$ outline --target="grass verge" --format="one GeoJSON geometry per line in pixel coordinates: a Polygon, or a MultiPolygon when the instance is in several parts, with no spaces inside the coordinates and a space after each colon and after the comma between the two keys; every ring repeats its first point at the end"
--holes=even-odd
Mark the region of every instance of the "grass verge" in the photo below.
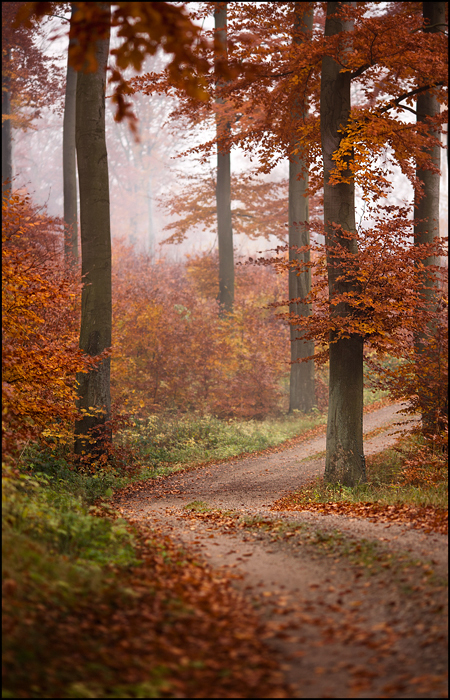
{"type": "Polygon", "coordinates": [[[277,511],[285,510],[294,511],[308,510],[328,514],[342,514],[368,518],[373,520],[408,521],[414,527],[445,533],[448,531],[448,467],[446,456],[441,453],[434,453],[427,449],[421,438],[411,435],[397,441],[395,446],[367,458],[367,483],[359,484],[353,487],[347,487],[341,484],[328,484],[321,478],[315,479],[301,489],[275,502],[273,509],[277,511]]]}
{"type": "MultiPolygon", "coordinates": [[[[22,455],[22,469],[32,475],[42,475],[51,481],[53,489],[59,491],[69,489],[72,494],[88,504],[95,504],[99,499],[112,497],[113,491],[133,483],[163,476],[213,461],[218,462],[253,453],[266,451],[283,445],[288,446],[313,436],[326,426],[326,414],[316,411],[307,415],[294,411],[291,415],[259,421],[221,420],[214,417],[189,414],[180,417],[169,414],[153,415],[146,420],[136,420],[114,438],[117,452],[123,454],[119,464],[113,458],[107,465],[80,472],[71,465],[70,456],[66,448],[44,449],[39,445],[29,445],[22,455]]],[[[367,410],[384,405],[388,399],[380,392],[376,393],[367,391],[367,410]]]]}

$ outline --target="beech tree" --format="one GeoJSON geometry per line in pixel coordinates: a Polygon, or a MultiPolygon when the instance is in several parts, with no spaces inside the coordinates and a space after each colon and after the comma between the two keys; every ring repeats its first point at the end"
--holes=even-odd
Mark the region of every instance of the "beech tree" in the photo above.
{"type": "MultiPolygon", "coordinates": [[[[329,296],[333,316],[351,315],[351,310],[345,303],[337,302],[339,295],[359,291],[342,278],[344,260],[340,254],[341,247],[356,255],[357,251],[356,240],[348,237],[347,232],[356,233],[354,180],[351,176],[351,155],[348,161],[347,175],[349,182],[330,183],[331,174],[335,167],[333,157],[338,150],[349,119],[351,107],[350,94],[351,77],[333,57],[325,55],[322,60],[320,107],[320,120],[324,175],[324,226],[326,234],[329,296]]],[[[329,353],[329,404],[328,408],[325,477],[329,481],[352,485],[365,479],[363,449],[363,336],[356,334],[338,338],[331,330],[329,353]]],[[[337,16],[338,2],[328,2],[324,36],[329,37],[351,29],[350,25],[337,16]]]]}
{"type": "MultiPolygon", "coordinates": [[[[222,312],[229,313],[233,311],[234,293],[234,273],[233,236],[231,206],[231,182],[230,149],[227,142],[230,130],[229,118],[225,104],[225,109],[220,111],[220,105],[224,105],[224,98],[216,97],[216,102],[219,107],[216,117],[217,149],[217,171],[216,194],[218,246],[219,254],[219,302],[222,312]]],[[[221,64],[227,62],[227,3],[217,3],[214,11],[216,44],[215,55],[215,63],[217,74],[221,64]]],[[[220,89],[220,81],[217,85],[220,89]]]]}
{"type": "MultiPolygon", "coordinates": [[[[416,107],[417,113],[417,122],[424,125],[428,132],[428,141],[424,154],[426,160],[420,159],[416,166],[417,186],[415,192],[415,213],[414,239],[417,246],[432,244],[434,240],[439,238],[439,217],[440,155],[439,133],[433,126],[433,122],[440,114],[440,104],[434,89],[418,94],[416,107]]],[[[434,392],[430,390],[430,377],[425,376],[426,356],[431,351],[435,341],[435,330],[431,324],[415,333],[418,370],[417,368],[419,402],[424,429],[431,432],[436,425],[436,405],[434,392]]],[[[430,255],[423,262],[421,299],[425,305],[436,308],[437,302],[437,279],[434,271],[438,262],[436,256],[430,255]]],[[[423,33],[444,33],[445,25],[445,2],[423,2],[423,33]]]]}
{"type": "MultiPolygon", "coordinates": [[[[76,156],[75,130],[77,73],[70,64],[68,50],[63,129],[63,181],[65,237],[64,252],[66,267],[72,267],[78,260],[78,232],[77,199],[76,156]]],[[[71,2],[71,21],[73,25],[73,17],[76,10],[76,4],[71,2]]],[[[74,39],[69,39],[69,44],[74,39]]]]}
{"type": "MultiPolygon", "coordinates": [[[[12,178],[12,148],[11,125],[11,106],[10,83],[10,76],[2,71],[2,193],[6,195],[11,188],[12,178]]],[[[6,47],[5,54],[6,63],[10,61],[11,49],[6,47]]]]}
{"type": "MultiPolygon", "coordinates": [[[[105,37],[97,39],[96,61],[97,67],[95,72],[80,72],[77,79],[76,98],[76,143],[80,198],[80,214],[83,287],[81,315],[80,347],[84,353],[92,357],[100,355],[111,346],[112,311],[110,215],[108,165],[105,132],[105,108],[106,74],[109,50],[109,25],[105,21],[105,37]]],[[[80,455],[102,455],[111,439],[111,431],[106,427],[111,412],[110,387],[110,356],[105,356],[94,369],[77,375],[78,387],[78,407],[83,416],[75,424],[75,454],[80,455]]],[[[102,4],[105,15],[110,13],[110,5],[102,4]]]]}
{"type": "Polygon", "coordinates": [[[70,444],[72,440],[73,424],[76,414],[75,374],[92,368],[92,359],[81,353],[78,346],[80,281],[67,274],[62,265],[61,227],[59,221],[49,217],[17,191],[7,197],[3,197],[2,214],[2,444],[6,460],[15,460],[28,442],[38,440],[70,444]]]}
{"type": "MultiPolygon", "coordinates": [[[[289,158],[289,260],[306,263],[300,273],[297,268],[289,269],[289,312],[295,316],[310,316],[312,312],[311,304],[304,302],[311,290],[311,271],[308,265],[310,258],[308,179],[308,165],[300,155],[292,154],[289,158]]],[[[298,362],[302,358],[311,357],[314,353],[314,341],[302,339],[302,332],[291,323],[290,328],[291,354],[289,412],[296,410],[310,412],[316,404],[314,381],[314,361],[298,362]]],[[[312,30],[313,10],[304,3],[295,1],[293,41],[294,45],[301,46],[305,40],[304,34],[312,30]]],[[[307,115],[307,107],[299,95],[292,111],[292,139],[291,150],[296,150],[295,132],[307,115]]]]}

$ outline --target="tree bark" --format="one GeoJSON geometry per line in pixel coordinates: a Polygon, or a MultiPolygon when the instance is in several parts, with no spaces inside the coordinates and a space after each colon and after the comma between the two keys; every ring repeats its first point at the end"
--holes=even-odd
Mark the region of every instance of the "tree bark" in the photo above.
{"type": "MultiPolygon", "coordinates": [[[[219,113],[216,120],[217,138],[217,172],[216,195],[218,234],[219,268],[219,301],[221,315],[233,312],[234,296],[234,262],[233,239],[231,208],[231,187],[230,154],[229,148],[224,143],[230,131],[230,125],[224,116],[219,113]]],[[[223,3],[215,13],[215,31],[219,46],[216,55],[216,62],[227,60],[227,3],[223,3]]],[[[217,98],[215,102],[219,105],[225,104],[223,99],[217,98]]]]}
{"type": "MultiPolygon", "coordinates": [[[[68,61],[67,66],[63,131],[63,185],[64,207],[64,256],[66,269],[73,269],[78,262],[78,236],[77,203],[76,154],[75,132],[77,72],[70,66],[68,61]]],[[[77,9],[75,4],[71,2],[71,18],[77,9]]]]}
{"type": "MultiPolygon", "coordinates": [[[[357,240],[344,237],[341,230],[356,233],[354,194],[354,182],[330,184],[330,174],[334,167],[333,154],[338,150],[343,134],[338,131],[346,126],[350,112],[350,73],[341,71],[341,67],[331,56],[324,56],[322,60],[321,94],[320,99],[321,140],[324,169],[324,222],[326,237],[329,296],[331,302],[335,296],[351,289],[349,284],[338,279],[343,270],[343,261],[337,246],[343,246],[352,253],[357,253],[357,240]]],[[[326,452],[325,480],[334,483],[338,482],[351,486],[366,479],[363,452],[363,338],[359,336],[338,339],[330,333],[330,376],[326,452]]],[[[351,29],[351,25],[343,22],[339,17],[333,16],[344,3],[328,2],[325,35],[330,36],[351,29]]],[[[333,315],[346,316],[351,312],[344,304],[331,305],[333,315]]],[[[351,175],[349,169],[344,175],[351,175]]]]}
{"type": "MultiPolygon", "coordinates": [[[[107,154],[105,135],[105,103],[106,71],[109,48],[109,37],[98,42],[96,55],[99,67],[95,73],[79,73],[77,81],[76,106],[76,141],[80,199],[80,214],[82,269],[83,283],[80,340],[80,349],[91,356],[96,356],[111,346],[112,305],[111,300],[111,257],[110,212],[107,154]]],[[[101,456],[105,453],[111,440],[111,430],[104,425],[110,419],[110,361],[108,357],[87,373],[78,375],[78,407],[84,415],[75,425],[75,454],[101,456]]],[[[105,11],[110,12],[109,5],[105,4],[105,11]]]]}
{"type": "MultiPolygon", "coordinates": [[[[299,253],[296,249],[310,244],[309,227],[309,203],[306,194],[308,183],[307,163],[299,156],[291,155],[289,161],[289,260],[307,263],[310,261],[310,251],[299,253]]],[[[316,404],[314,374],[314,361],[298,362],[299,359],[312,356],[314,352],[314,342],[302,339],[302,332],[290,325],[291,353],[289,414],[295,410],[310,412],[316,404]]],[[[294,268],[289,271],[289,299],[305,298],[311,289],[311,270],[308,268],[299,274],[294,268]]],[[[301,44],[303,40],[297,33],[312,30],[313,10],[301,2],[295,2],[294,27],[294,43],[301,44]]],[[[293,110],[293,130],[292,149],[295,149],[295,129],[299,121],[303,120],[307,114],[307,106],[298,101],[293,110]]],[[[289,312],[303,318],[312,314],[312,305],[300,302],[289,305],[289,312]]]]}
{"type": "MultiPolygon", "coordinates": [[[[423,186],[422,194],[415,194],[415,214],[414,237],[415,245],[432,244],[435,238],[439,238],[439,217],[440,173],[427,169],[416,168],[417,181],[423,186]]],[[[434,327],[432,323],[422,332],[418,332],[415,337],[415,348],[417,356],[418,374],[418,393],[423,427],[428,431],[432,429],[436,421],[436,397],[433,391],[433,363],[430,354],[430,338],[434,333],[434,327]]],[[[436,309],[436,301],[437,283],[427,267],[438,264],[438,258],[429,255],[423,262],[421,297],[431,312],[436,309]]],[[[425,32],[433,32],[445,31],[445,2],[423,2],[423,18],[429,27],[424,27],[425,32]]],[[[417,97],[417,122],[426,122],[428,118],[440,114],[440,104],[432,92],[424,92],[417,97]]],[[[440,146],[434,145],[426,151],[430,161],[439,170],[440,168],[440,146]]],[[[429,132],[431,136],[438,137],[439,133],[430,128],[429,132]]]]}
{"type": "Polygon", "coordinates": [[[156,245],[155,236],[155,231],[153,213],[153,196],[152,179],[150,174],[148,174],[147,191],[147,223],[148,227],[147,240],[147,247],[149,256],[152,262],[154,262],[155,256],[155,249],[156,245]]]}
{"type": "MultiPolygon", "coordinates": [[[[12,185],[12,146],[11,123],[10,114],[11,116],[10,91],[10,79],[9,75],[2,75],[2,115],[9,117],[2,121],[2,194],[6,195],[11,191],[12,185]]],[[[5,62],[9,70],[11,54],[10,49],[6,49],[5,62]]]]}

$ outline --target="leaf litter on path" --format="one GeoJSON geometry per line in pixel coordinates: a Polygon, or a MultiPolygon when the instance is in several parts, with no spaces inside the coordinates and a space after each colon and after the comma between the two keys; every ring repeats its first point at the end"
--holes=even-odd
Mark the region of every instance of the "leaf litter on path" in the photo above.
{"type": "MultiPolygon", "coordinates": [[[[437,557],[446,539],[443,534],[413,533],[394,509],[392,521],[371,522],[365,517],[319,514],[333,526],[320,535],[316,513],[269,512],[269,504],[289,488],[288,481],[300,483],[317,473],[317,462],[298,462],[299,445],[288,449],[249,457],[220,465],[208,465],[208,469],[174,476],[127,491],[116,499],[124,515],[151,524],[156,523],[202,562],[206,561],[225,578],[231,577],[232,584],[246,598],[248,607],[255,610],[262,625],[260,637],[272,651],[272,657],[287,684],[291,684],[290,697],[447,697],[446,606],[446,584],[436,573],[438,569],[426,557],[437,557]],[[343,552],[348,543],[341,533],[363,542],[362,550],[352,558],[343,552]],[[288,519],[294,519],[300,530],[309,524],[315,536],[309,541],[295,533],[288,519]],[[266,529],[239,524],[242,516],[253,517],[266,529]],[[203,502],[203,512],[185,510],[192,501],[203,502]],[[274,534],[273,520],[282,520],[279,535],[274,534]],[[373,550],[374,540],[385,544],[385,550],[373,550]]],[[[373,430],[392,419],[394,410],[387,406],[382,411],[373,413],[366,425],[373,430]]],[[[377,443],[384,447],[390,438],[377,436],[377,443]]],[[[307,450],[309,442],[304,442],[300,451],[307,450]]]]}

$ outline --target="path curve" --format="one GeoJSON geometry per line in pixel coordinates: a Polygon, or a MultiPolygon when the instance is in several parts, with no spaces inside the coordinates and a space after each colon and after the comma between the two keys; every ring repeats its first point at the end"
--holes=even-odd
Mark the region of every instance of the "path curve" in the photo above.
{"type": "MultiPolygon", "coordinates": [[[[124,517],[135,522],[163,525],[173,537],[234,579],[236,585],[267,622],[267,641],[279,655],[280,667],[292,689],[292,697],[445,697],[447,658],[444,643],[446,624],[442,612],[445,607],[445,589],[436,585],[432,590],[426,585],[431,570],[434,576],[445,576],[447,572],[447,537],[387,523],[374,523],[361,519],[312,513],[270,512],[270,503],[324,471],[325,434],[292,447],[207,466],[143,483],[138,490],[120,493],[114,501],[124,517]],[[361,569],[338,557],[325,556],[309,543],[318,531],[322,538],[340,536],[374,543],[383,550],[394,552],[401,562],[405,556],[422,561],[417,571],[413,565],[405,571],[395,564],[367,580],[361,569]],[[244,515],[285,522],[291,534],[278,538],[267,532],[233,528],[186,510],[186,506],[193,501],[203,501],[211,508],[237,511],[244,515]],[[294,529],[298,524],[302,527],[302,535],[294,529]],[[402,587],[411,591],[403,596],[402,587]]],[[[397,422],[405,423],[405,418],[398,415],[400,404],[394,404],[364,415],[365,454],[369,455],[391,445],[396,440],[397,422]]]]}

